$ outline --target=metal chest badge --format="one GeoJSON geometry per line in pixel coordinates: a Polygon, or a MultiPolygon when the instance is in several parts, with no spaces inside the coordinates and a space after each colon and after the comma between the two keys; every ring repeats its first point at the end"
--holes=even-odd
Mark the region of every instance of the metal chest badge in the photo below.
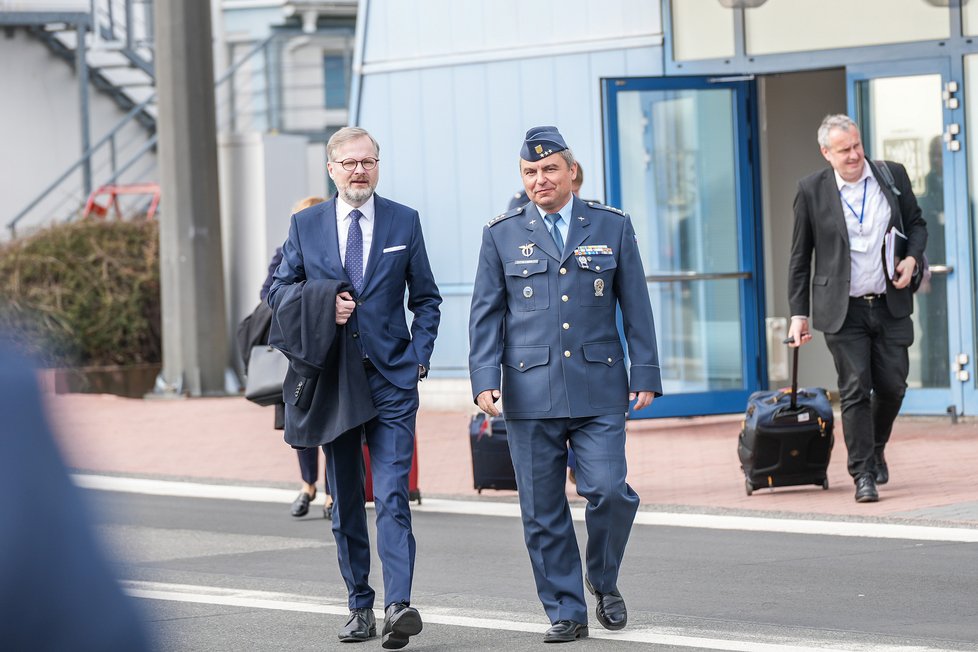
{"type": "Polygon", "coordinates": [[[594,289],[594,297],[604,297],[603,291],[604,292],[605,283],[603,279],[599,278],[594,281],[593,285],[594,289]]]}
{"type": "Polygon", "coordinates": [[[533,290],[531,286],[526,286],[523,290],[523,296],[528,299],[532,297],[533,295],[533,290]]]}
{"type": "Polygon", "coordinates": [[[526,243],[528,244],[518,245],[522,255],[526,258],[532,256],[534,250],[535,244],[533,243],[526,243]]]}

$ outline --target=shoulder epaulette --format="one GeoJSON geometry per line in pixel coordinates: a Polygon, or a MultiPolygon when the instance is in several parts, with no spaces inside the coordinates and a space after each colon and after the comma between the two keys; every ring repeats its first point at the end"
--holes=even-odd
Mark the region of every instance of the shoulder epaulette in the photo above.
{"type": "Polygon", "coordinates": [[[490,220],[486,225],[490,227],[497,223],[521,213],[524,211],[525,206],[521,206],[508,210],[508,211],[497,216],[490,220]]]}
{"type": "Polygon", "coordinates": [[[603,210],[614,213],[620,216],[624,216],[625,214],[623,211],[617,208],[610,206],[594,201],[588,201],[587,204],[590,208],[593,208],[603,210]]]}

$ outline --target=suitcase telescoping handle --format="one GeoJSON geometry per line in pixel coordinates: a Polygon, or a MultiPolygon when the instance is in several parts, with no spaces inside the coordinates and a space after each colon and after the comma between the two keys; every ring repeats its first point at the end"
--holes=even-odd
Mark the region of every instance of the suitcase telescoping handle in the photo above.
{"type": "MultiPolygon", "coordinates": [[[[797,409],[798,373],[799,347],[795,347],[791,350],[793,351],[792,372],[791,395],[791,400],[790,405],[791,409],[797,409]]],[[[789,337],[783,341],[784,344],[789,345],[794,342],[794,337],[789,337]]]]}

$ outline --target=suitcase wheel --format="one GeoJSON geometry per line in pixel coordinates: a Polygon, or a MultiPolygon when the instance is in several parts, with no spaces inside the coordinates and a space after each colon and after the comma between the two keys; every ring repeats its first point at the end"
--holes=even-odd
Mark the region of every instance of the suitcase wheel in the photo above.
{"type": "Polygon", "coordinates": [[[746,494],[749,496],[753,495],[752,494],[754,489],[753,485],[749,479],[745,479],[745,486],[746,494]]]}
{"type": "Polygon", "coordinates": [[[821,484],[823,490],[828,490],[829,488],[829,482],[827,478],[828,477],[824,478],[821,484]]]}

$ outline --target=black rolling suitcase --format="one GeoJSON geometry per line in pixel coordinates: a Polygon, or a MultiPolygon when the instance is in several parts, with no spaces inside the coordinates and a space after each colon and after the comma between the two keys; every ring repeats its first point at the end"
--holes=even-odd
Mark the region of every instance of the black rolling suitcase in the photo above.
{"type": "Polygon", "coordinates": [[[749,398],[744,423],[739,437],[738,452],[745,478],[746,494],[750,495],[758,488],[814,484],[828,490],[827,470],[834,441],[833,428],[833,415],[828,392],[821,388],[798,388],[798,348],[793,348],[792,385],[790,390],[754,392],[749,398]]]}
{"type": "Polygon", "coordinates": [[[508,489],[513,490],[517,488],[514,469],[510,455],[505,421],[502,416],[496,417],[487,417],[483,412],[473,416],[470,422],[470,439],[472,458],[474,487],[480,493],[485,489],[508,489]]]}

